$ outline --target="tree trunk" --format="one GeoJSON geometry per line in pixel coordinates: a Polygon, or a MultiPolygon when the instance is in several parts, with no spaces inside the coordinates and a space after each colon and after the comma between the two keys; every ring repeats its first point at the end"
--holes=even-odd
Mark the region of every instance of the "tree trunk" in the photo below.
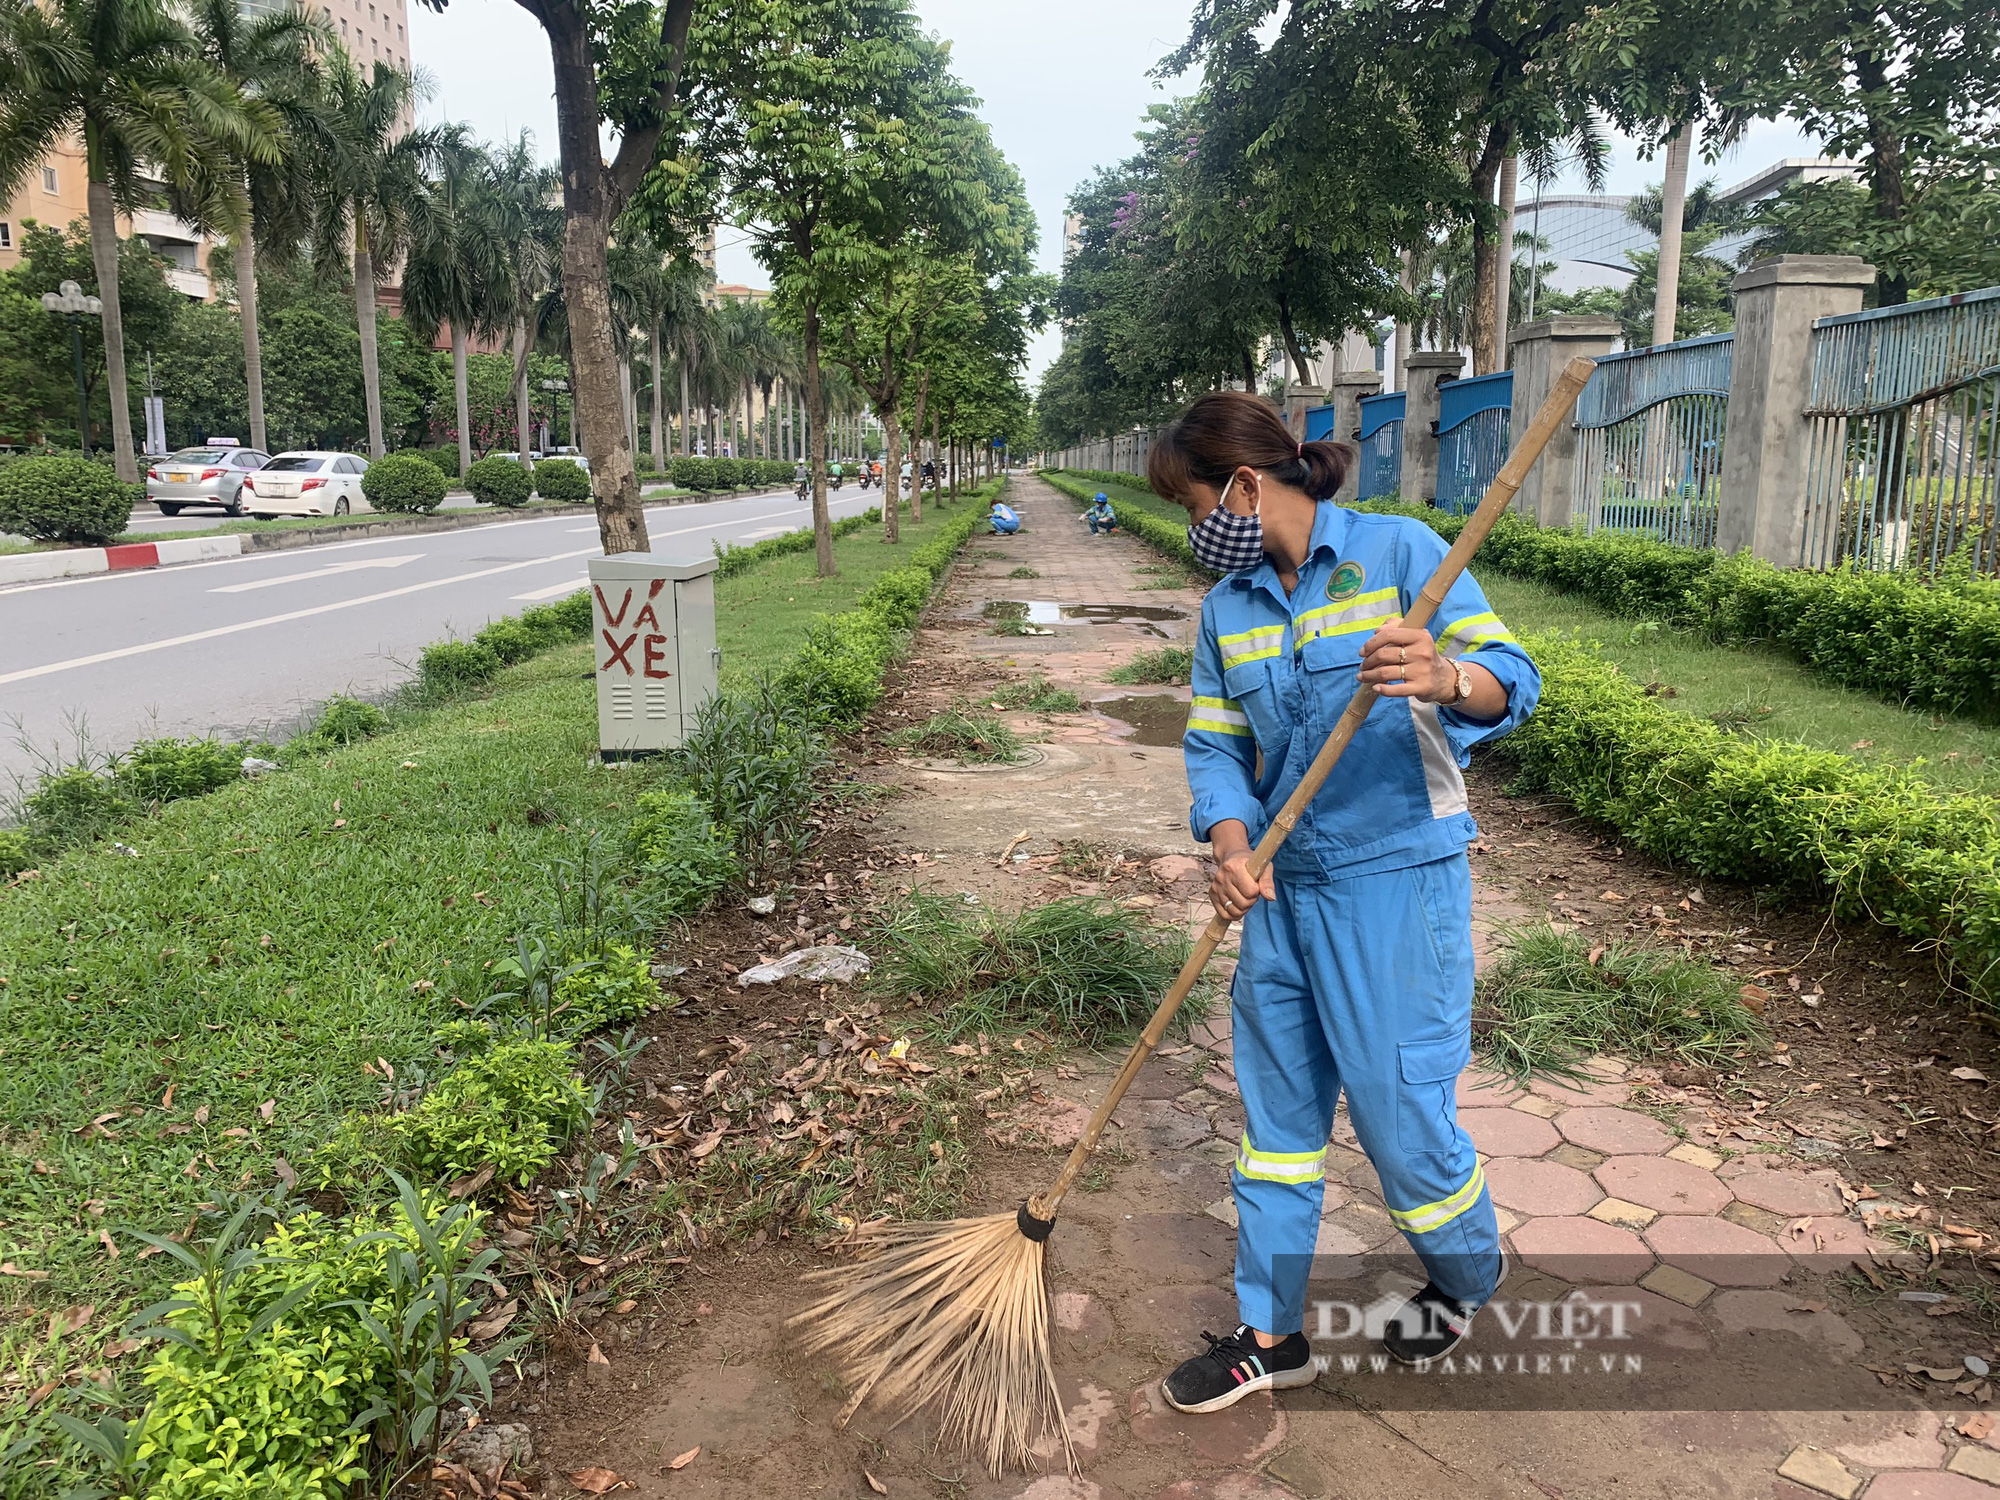
{"type": "Polygon", "coordinates": [[[1497,368],[1505,367],[1508,361],[1508,338],[1511,310],[1511,290],[1515,234],[1515,213],[1518,179],[1519,154],[1510,153],[1503,162],[1499,181],[1500,249],[1496,264],[1494,331],[1497,351],[1497,368]]]}
{"type": "Polygon", "coordinates": [[[528,457],[533,446],[531,428],[532,419],[527,378],[528,335],[525,316],[516,316],[513,337],[515,419],[518,460],[532,472],[532,460],[528,457]]]}
{"type": "Polygon", "coordinates": [[[899,454],[901,432],[896,403],[892,401],[880,412],[884,430],[884,478],[882,507],[884,543],[899,544],[899,523],[902,482],[900,474],[899,454]]]}
{"type": "Polygon", "coordinates": [[[376,323],[376,302],[373,264],[362,206],[357,202],[354,207],[354,251],[353,260],[354,292],[360,341],[368,442],[371,459],[382,457],[386,451],[383,428],[376,323]]]}
{"type": "Polygon", "coordinates": [[[467,342],[465,332],[454,322],[451,331],[451,345],[455,407],[458,432],[459,472],[461,483],[472,462],[472,447],[470,427],[469,396],[466,358],[467,342]]]}
{"type": "MultiPolygon", "coordinates": [[[[1488,375],[1497,369],[1497,344],[1494,336],[1495,280],[1499,256],[1496,226],[1484,212],[1473,220],[1472,230],[1474,254],[1472,305],[1470,311],[1473,375],[1488,375]]],[[[1475,197],[1482,206],[1494,205],[1499,171],[1511,143],[1511,127],[1497,122],[1489,127],[1484,148],[1471,174],[1470,186],[1475,197]]]]}
{"type": "Polygon", "coordinates": [[[1313,384],[1313,373],[1292,321],[1288,302],[1281,298],[1278,302],[1279,326],[1283,343],[1294,370],[1298,384],[1308,386],[1313,384]]]}
{"type": "Polygon", "coordinates": [[[820,359],[820,317],[817,299],[809,297],[805,300],[803,326],[805,393],[808,423],[816,565],[818,576],[829,577],[836,573],[830,530],[827,484],[826,408],[820,359]]]}
{"type": "Polygon", "coordinates": [[[1695,127],[1685,123],[1668,141],[1662,190],[1662,222],[1660,230],[1651,343],[1656,346],[1673,342],[1676,337],[1678,290],[1681,267],[1686,184],[1695,127]]]}
{"type": "MultiPolygon", "coordinates": [[[[1395,349],[1388,373],[1387,387],[1391,392],[1404,390],[1406,384],[1405,363],[1412,349],[1413,325],[1406,321],[1397,321],[1394,333],[1395,349]]],[[[1414,295],[1416,276],[1416,258],[1414,249],[1405,249],[1402,254],[1401,284],[1405,293],[1414,295]]]]}
{"type": "Polygon", "coordinates": [[[102,307],[102,328],[112,429],[115,471],[119,480],[133,484],[139,481],[129,409],[118,273],[118,243],[116,231],[116,208],[109,186],[92,177],[86,189],[92,260],[102,307]]]}
{"type": "Polygon", "coordinates": [[[680,390],[680,402],[679,453],[683,456],[692,455],[690,419],[691,412],[689,375],[685,353],[680,362],[679,380],[680,390]]]}
{"type": "MultiPolygon", "coordinates": [[[[1900,229],[1906,216],[1905,160],[1901,135],[1894,120],[1871,109],[1867,114],[1870,148],[1865,170],[1874,208],[1883,221],[1900,229]]],[[[1865,94],[1883,98],[1888,85],[1886,64],[1880,50],[1858,48],[1853,57],[1856,81],[1865,94]]],[[[1879,306],[1901,305],[1908,300],[1908,276],[1899,271],[1878,270],[1877,285],[1879,306]]]]}
{"type": "Polygon", "coordinates": [[[635,488],[637,483],[636,472],[636,457],[638,452],[636,395],[629,350],[618,358],[618,370],[621,418],[623,422],[623,434],[634,462],[635,488]]]}
{"type": "Polygon", "coordinates": [[[246,202],[243,222],[232,243],[244,356],[251,447],[269,453],[262,373],[253,231],[246,202]]]}
{"type": "Polygon", "coordinates": [[[933,499],[940,497],[943,478],[943,459],[939,439],[939,419],[934,411],[931,418],[930,443],[931,460],[934,466],[932,481],[933,499]]]}
{"type": "Polygon", "coordinates": [[[913,406],[911,426],[910,457],[912,471],[910,498],[912,523],[919,524],[922,519],[922,492],[921,451],[928,383],[928,370],[920,372],[918,389],[913,406]]]}
{"type": "Polygon", "coordinates": [[[656,470],[664,475],[667,467],[666,448],[663,430],[665,413],[659,320],[655,317],[649,331],[649,352],[651,391],[651,450],[656,470]]]}

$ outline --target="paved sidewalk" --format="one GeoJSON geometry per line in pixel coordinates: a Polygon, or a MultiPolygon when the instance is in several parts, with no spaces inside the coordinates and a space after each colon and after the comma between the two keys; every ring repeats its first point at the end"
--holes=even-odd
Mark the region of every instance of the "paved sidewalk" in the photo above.
{"type": "MultiPolygon", "coordinates": [[[[1515,1265],[1500,1301],[1468,1346],[1478,1359],[1424,1379],[1342,1370],[1339,1354],[1372,1346],[1321,1337],[1334,1362],[1315,1388],[1208,1417],[1183,1418],[1158,1400],[1157,1374],[1235,1322],[1231,1281],[1235,1217],[1228,1168],[1240,1128],[1226,1010],[1152,1064],[1118,1115],[1110,1186],[1072,1199],[1053,1247],[1060,1371],[1086,1477],[972,1486],[971,1494],[1083,1500],[1409,1495],[1843,1496],[1845,1500],[1994,1500],[2000,1493],[2000,1436],[1989,1417],[1923,1411],[1865,1365],[1864,1331],[1837,1290],[1895,1255],[1861,1220],[1856,1190],[1814,1160],[1818,1142],[1745,1149],[1732,1116],[1649,1071],[1600,1057],[1577,1084],[1538,1080],[1525,1088],[1472,1069],[1458,1081],[1460,1117],[1479,1148],[1515,1265]],[[1612,1350],[1643,1361],[1624,1397],[1558,1395],[1532,1375],[1536,1360],[1597,1358],[1609,1308],[1623,1305],[1633,1336],[1612,1350]],[[1576,1339],[1535,1338],[1534,1322],[1580,1304],[1576,1339]]],[[[1089,538],[1067,498],[1030,478],[1013,487],[1028,530],[997,547],[1040,576],[1016,582],[990,559],[946,601],[952,622],[971,622],[991,599],[1192,604],[1192,593],[1133,589],[1153,556],[1128,539],[1089,538]]],[[[1416,1279],[1343,1111],[1336,1122],[1311,1296],[1338,1305],[1393,1304],[1416,1279]]],[[[1047,637],[961,636],[963,655],[1040,670],[1100,705],[1132,691],[1105,685],[1105,670],[1143,647],[1128,628],[1057,621],[1047,637]]],[[[1051,1145],[1066,1145],[1116,1065],[1110,1058],[1073,1081],[1053,1081],[1038,1117],[1051,1145]]],[[[1201,867],[1169,850],[1155,860],[1192,926],[1208,920],[1201,867]]],[[[1127,743],[1127,726],[1097,715],[1037,719],[1061,746],[1127,743]]],[[[1483,964],[1491,924],[1526,912],[1485,878],[1475,887],[1483,964]]],[[[1942,1371],[1962,1396],[1991,1398],[1971,1365],[1942,1371]]]]}

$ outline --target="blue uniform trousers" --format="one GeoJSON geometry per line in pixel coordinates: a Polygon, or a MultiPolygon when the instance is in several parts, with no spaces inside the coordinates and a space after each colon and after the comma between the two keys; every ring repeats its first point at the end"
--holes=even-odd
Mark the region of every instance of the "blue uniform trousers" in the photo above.
{"type": "Polygon", "coordinates": [[[1240,1226],[1235,1275],[1241,1321],[1268,1333],[1287,1334],[1303,1328],[1305,1296],[1322,1204],[1326,1153],[1337,1099],[1344,1088],[1355,1135],[1379,1175],[1386,1206],[1442,1292],[1476,1305],[1490,1298],[1499,1268],[1497,1220],[1472,1142],[1456,1121],[1455,1084],[1469,1058],[1472,975],[1469,862],[1462,852],[1446,859],[1330,883],[1278,884],[1276,901],[1258,901],[1245,920],[1232,1000],[1234,1069],[1248,1120],[1232,1179],[1240,1226]]]}

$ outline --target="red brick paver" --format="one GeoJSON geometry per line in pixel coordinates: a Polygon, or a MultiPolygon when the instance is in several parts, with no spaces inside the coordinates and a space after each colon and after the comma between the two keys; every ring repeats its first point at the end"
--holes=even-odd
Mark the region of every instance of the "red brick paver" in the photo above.
{"type": "Polygon", "coordinates": [[[1722,1287],[1760,1287],[1775,1284],[1790,1268],[1790,1258],[1768,1238],[1731,1221],[1688,1215],[1671,1215],[1658,1220],[1645,1231],[1644,1240],[1669,1264],[1722,1287]]]}
{"type": "Polygon", "coordinates": [[[1716,1214],[1731,1201],[1730,1190],[1711,1173],[1684,1162],[1665,1157],[1647,1156],[1611,1157],[1592,1173],[1607,1194],[1667,1214],[1716,1214]]]}
{"type": "Polygon", "coordinates": [[[1652,1267],[1654,1258],[1643,1241],[1631,1231],[1586,1217],[1533,1218],[1515,1229],[1510,1237],[1518,1257],[1532,1267],[1571,1283],[1629,1284],[1652,1267]]]}
{"type": "Polygon", "coordinates": [[[1508,1157],[1493,1159],[1486,1167],[1486,1177],[1495,1202],[1524,1214],[1539,1216],[1566,1216],[1584,1214],[1605,1195],[1589,1175],[1560,1163],[1508,1157]]]}
{"type": "Polygon", "coordinates": [[[1672,1134],[1649,1117],[1632,1111],[1613,1107],[1591,1106],[1567,1110],[1557,1117],[1555,1124],[1565,1138],[1588,1149],[1611,1155],[1664,1153],[1676,1143],[1672,1134]]]}
{"type": "Polygon", "coordinates": [[[1479,1150],[1489,1156],[1530,1157],[1538,1156],[1555,1147],[1560,1139],[1556,1127],[1547,1121],[1522,1112],[1504,1108],[1490,1109],[1460,1109],[1458,1120],[1479,1150]]]}
{"type": "Polygon", "coordinates": [[[1842,1211],[1842,1201],[1832,1173],[1810,1174],[1755,1166],[1721,1174],[1736,1197],[1746,1203],[1789,1218],[1814,1215],[1839,1215],[1842,1211]]]}

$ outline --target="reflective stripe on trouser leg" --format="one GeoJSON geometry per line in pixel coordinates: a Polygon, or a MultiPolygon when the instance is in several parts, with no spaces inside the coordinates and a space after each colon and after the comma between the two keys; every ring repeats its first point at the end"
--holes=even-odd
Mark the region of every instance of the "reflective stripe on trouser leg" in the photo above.
{"type": "Polygon", "coordinates": [[[1306,1281],[1319,1224],[1327,1147],[1340,1082],[1294,937],[1282,886],[1278,902],[1256,902],[1244,920],[1241,956],[1233,985],[1232,1061],[1247,1121],[1231,1181],[1239,1222],[1235,1277],[1241,1321],[1269,1333],[1286,1334],[1304,1327],[1306,1281]]]}

